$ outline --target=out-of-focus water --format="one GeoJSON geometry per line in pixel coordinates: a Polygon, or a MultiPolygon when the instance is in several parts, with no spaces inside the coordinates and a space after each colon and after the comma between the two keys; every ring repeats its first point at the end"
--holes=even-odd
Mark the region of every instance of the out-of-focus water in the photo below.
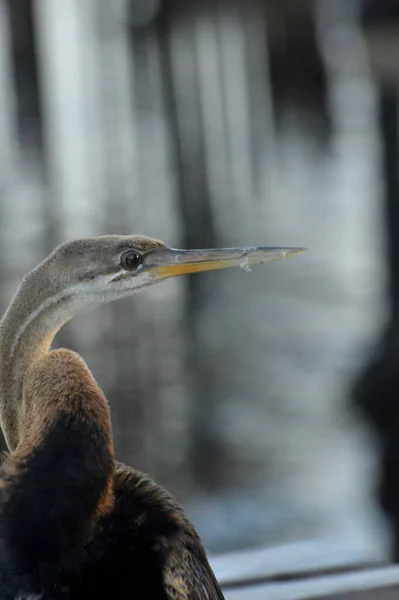
{"type": "MultiPolygon", "coordinates": [[[[254,45],[251,52],[257,111],[254,123],[250,121],[243,54],[241,22],[235,12],[224,17],[213,22],[207,14],[192,23],[186,13],[176,31],[176,65],[185,127],[193,133],[184,138],[195,160],[198,130],[192,123],[199,89],[206,146],[206,175],[221,241],[230,245],[280,245],[307,246],[308,252],[291,260],[255,269],[216,273],[215,289],[201,315],[201,338],[216,380],[217,408],[211,424],[223,441],[228,484],[222,495],[196,496],[197,490],[183,498],[207,546],[213,551],[327,535],[376,550],[384,541],[384,532],[372,495],[376,472],[377,450],[371,436],[350,409],[350,388],[384,319],[384,291],[378,138],[376,128],[375,94],[364,64],[356,63],[349,29],[333,39],[340,41],[338,57],[326,65],[329,72],[328,102],[333,134],[327,141],[317,117],[287,108],[279,130],[264,141],[262,134],[271,128],[265,65],[259,59],[257,41],[265,41],[255,14],[250,16],[254,45]],[[187,85],[199,53],[201,77],[187,85]],[[249,144],[253,125],[258,144],[249,144]],[[193,49],[191,30],[197,31],[193,49]],[[261,156],[250,156],[256,146],[261,156]]],[[[42,64],[47,120],[49,186],[41,180],[35,167],[1,170],[1,252],[2,302],[8,302],[22,275],[48,253],[47,233],[54,228],[60,238],[94,235],[119,228],[158,236],[173,244],[181,232],[175,174],[160,75],[160,53],[153,31],[145,41],[142,70],[133,70],[128,36],[104,18],[105,36],[83,23],[95,23],[77,4],[63,4],[63,20],[51,2],[42,4],[42,64]],[[150,91],[133,116],[132,105],[143,81],[150,91]],[[138,89],[129,89],[133,71],[138,89]]],[[[184,468],[184,438],[191,434],[184,419],[191,408],[184,382],[184,348],[182,330],[184,297],[181,282],[172,281],[137,298],[134,315],[126,304],[120,315],[137,318],[140,328],[126,330],[125,320],[116,325],[104,308],[76,321],[73,340],[105,389],[118,390],[119,349],[124,348],[124,407],[117,394],[110,398],[116,435],[129,463],[154,466],[154,476],[181,486],[172,469],[184,468]],[[147,440],[150,458],[137,455],[133,432],[134,404],[128,396],[144,389],[156,395],[155,409],[142,397],[143,427],[155,424],[156,440],[147,440]],[[144,383],[141,389],[127,371],[139,362],[144,383]],[[149,345],[139,342],[148,335],[149,345]]],[[[9,114],[3,111],[1,124],[8,132],[9,114]]],[[[14,158],[12,144],[5,144],[4,154],[14,158]]],[[[102,7],[112,12],[112,5],[103,1],[102,7]]]]}
{"type": "Polygon", "coordinates": [[[307,253],[292,260],[256,270],[250,275],[240,271],[223,275],[221,310],[209,321],[204,317],[205,335],[213,339],[215,352],[225,356],[222,369],[220,423],[233,455],[257,471],[258,486],[250,491],[243,484],[236,494],[193,508],[192,515],[210,548],[219,551],[227,545],[241,547],[247,544],[277,543],[302,537],[335,536],[348,543],[379,550],[384,547],[384,528],[373,499],[378,451],[370,434],[350,409],[350,387],[377,336],[384,317],[384,286],[385,274],[383,261],[378,138],[376,129],[374,89],[365,75],[357,80],[336,77],[329,82],[334,134],[326,145],[321,145],[313,121],[305,122],[300,113],[287,113],[279,140],[271,194],[264,202],[266,228],[259,228],[251,244],[302,245],[308,248],[307,253]],[[234,322],[234,328],[227,329],[224,324],[234,322]]]}

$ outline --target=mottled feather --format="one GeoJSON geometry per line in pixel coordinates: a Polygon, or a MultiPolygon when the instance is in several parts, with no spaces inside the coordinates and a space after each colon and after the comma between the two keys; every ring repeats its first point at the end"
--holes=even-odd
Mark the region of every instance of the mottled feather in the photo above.
{"type": "Polygon", "coordinates": [[[162,577],[166,593],[169,600],[224,600],[223,594],[209,563],[200,539],[194,527],[187,517],[182,507],[170,493],[146,475],[123,465],[118,465],[116,473],[116,480],[121,486],[127,511],[130,501],[136,506],[146,507],[146,523],[141,523],[143,528],[150,526],[154,518],[157,524],[156,531],[165,532],[159,536],[155,531],[153,548],[158,550],[163,555],[162,577]]]}
{"type": "Polygon", "coordinates": [[[187,539],[183,538],[177,542],[167,557],[164,568],[163,575],[165,587],[169,600],[223,600],[224,596],[209,564],[204,550],[199,540],[187,539]]]}

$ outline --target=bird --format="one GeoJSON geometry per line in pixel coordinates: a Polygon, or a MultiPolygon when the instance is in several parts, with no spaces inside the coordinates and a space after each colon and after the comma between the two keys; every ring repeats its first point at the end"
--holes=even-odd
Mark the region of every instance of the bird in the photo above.
{"type": "MultiPolygon", "coordinates": [[[[7,447],[0,470],[0,600],[116,599],[123,600],[222,600],[224,596],[210,565],[199,535],[176,499],[147,475],[116,460],[115,456],[110,411],[107,400],[82,357],[70,349],[51,349],[53,338],[62,326],[76,315],[94,306],[130,296],[136,292],[171,277],[236,266],[249,270],[254,265],[296,255],[302,248],[245,247],[198,250],[179,250],[168,247],[164,242],[141,235],[108,235],[64,242],[23,278],[15,295],[0,322],[0,422],[7,447]]],[[[136,340],[135,352],[141,351],[136,340]]]]}

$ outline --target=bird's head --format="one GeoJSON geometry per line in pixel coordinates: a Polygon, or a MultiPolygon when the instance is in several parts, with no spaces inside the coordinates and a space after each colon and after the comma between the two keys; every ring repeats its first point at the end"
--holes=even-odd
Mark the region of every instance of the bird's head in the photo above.
{"type": "Polygon", "coordinates": [[[25,276],[9,308],[0,323],[0,350],[2,338],[8,338],[6,354],[11,361],[24,339],[30,339],[29,344],[36,344],[43,338],[48,344],[62,325],[87,308],[129,296],[135,292],[171,277],[199,272],[238,266],[248,270],[255,265],[285,258],[302,252],[303,248],[250,247],[192,250],[178,250],[169,248],[161,241],[138,235],[126,236],[112,235],[71,241],[63,244],[57,248],[37,267],[25,276]]]}
{"type": "Polygon", "coordinates": [[[170,277],[237,266],[249,270],[252,266],[289,257],[302,252],[303,248],[252,247],[188,250],[181,250],[169,248],[161,241],[140,235],[124,236],[115,235],[84,239],[68,242],[58,247],[43,264],[50,280],[58,280],[62,289],[72,295],[91,296],[94,303],[101,301],[105,302],[130,295],[140,289],[159,282],[170,277]]]}

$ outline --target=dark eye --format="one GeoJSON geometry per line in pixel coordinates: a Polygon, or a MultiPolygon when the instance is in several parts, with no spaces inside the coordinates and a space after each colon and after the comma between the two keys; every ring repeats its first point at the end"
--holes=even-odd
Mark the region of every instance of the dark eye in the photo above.
{"type": "Polygon", "coordinates": [[[133,271],[137,269],[142,263],[142,258],[141,254],[133,250],[129,250],[122,254],[121,259],[121,265],[125,270],[129,271],[133,271]]]}

